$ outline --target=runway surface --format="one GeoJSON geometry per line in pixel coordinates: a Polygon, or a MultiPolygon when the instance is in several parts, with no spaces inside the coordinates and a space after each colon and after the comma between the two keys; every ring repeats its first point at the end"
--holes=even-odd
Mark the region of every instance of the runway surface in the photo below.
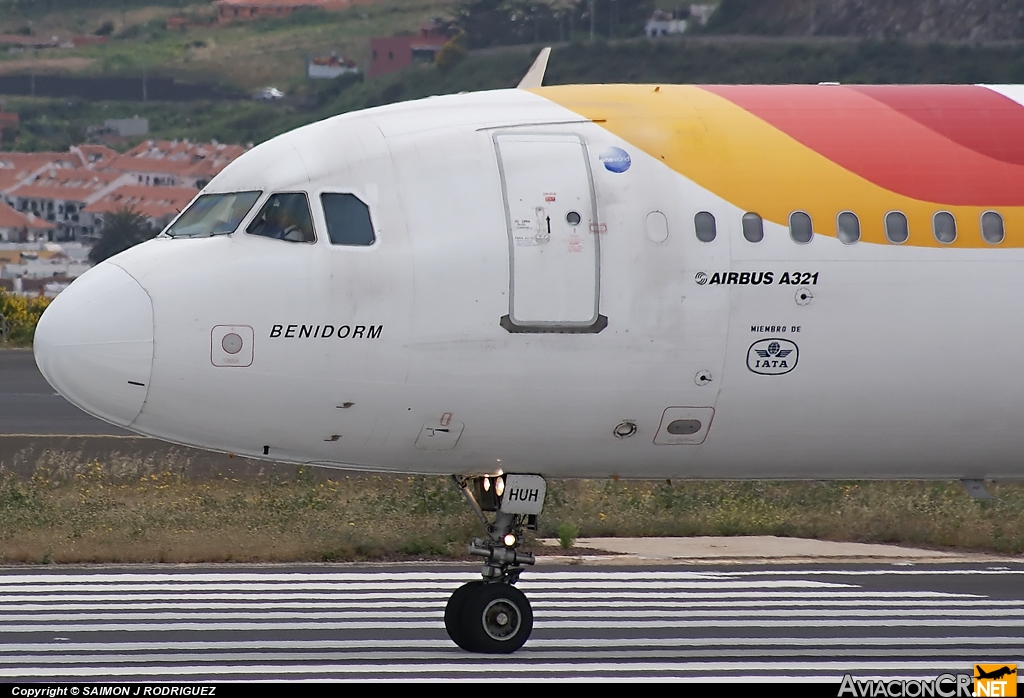
{"type": "Polygon", "coordinates": [[[83,412],[55,392],[38,371],[31,350],[0,350],[0,434],[55,434],[68,435],[81,434],[126,435],[131,433],[106,423],[83,412]]]}
{"type": "Polygon", "coordinates": [[[156,567],[113,569],[0,570],[0,681],[111,681],[372,680],[719,680],[812,680],[838,682],[846,672],[858,677],[933,678],[943,673],[970,673],[975,662],[1024,664],[1024,564],[997,564],[691,568],[543,567],[526,571],[520,585],[532,601],[536,617],[534,635],[523,650],[511,656],[479,656],[460,651],[446,637],[442,619],[446,598],[457,585],[475,577],[474,568],[450,566],[156,567]]]}

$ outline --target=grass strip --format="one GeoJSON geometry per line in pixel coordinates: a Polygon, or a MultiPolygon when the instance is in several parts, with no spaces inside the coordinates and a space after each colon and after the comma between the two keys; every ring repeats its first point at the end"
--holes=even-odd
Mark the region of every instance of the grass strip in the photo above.
{"type": "MultiPolygon", "coordinates": [[[[244,477],[190,475],[190,459],[178,451],[141,458],[113,453],[108,457],[88,459],[75,452],[44,450],[31,469],[0,471],[0,563],[253,562],[394,560],[399,559],[464,559],[467,541],[480,534],[476,520],[448,477],[349,475],[299,467],[285,477],[280,469],[244,477]]],[[[582,536],[772,535],[1019,554],[1024,548],[1024,483],[991,485],[994,500],[972,500],[958,482],[680,482],[552,480],[538,537],[558,537],[568,526],[582,536]]]]}

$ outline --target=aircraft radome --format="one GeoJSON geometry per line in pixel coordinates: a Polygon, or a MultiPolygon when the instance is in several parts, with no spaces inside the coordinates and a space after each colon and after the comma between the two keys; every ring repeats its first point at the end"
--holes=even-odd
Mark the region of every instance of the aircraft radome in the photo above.
{"type": "Polygon", "coordinates": [[[525,642],[533,626],[529,602],[513,585],[532,556],[517,549],[522,533],[542,510],[545,477],[704,478],[1020,478],[1024,445],[1024,90],[1023,86],[737,86],[593,85],[541,87],[546,51],[517,89],[438,97],[346,114],[306,126],[257,146],[227,167],[162,234],[89,270],[56,299],[39,322],[34,350],[42,374],[68,400],[108,422],[168,441],[255,458],[370,471],[452,474],[487,526],[470,550],[484,559],[483,578],[454,592],[445,614],[449,634],[463,649],[511,653],[525,642]]]}

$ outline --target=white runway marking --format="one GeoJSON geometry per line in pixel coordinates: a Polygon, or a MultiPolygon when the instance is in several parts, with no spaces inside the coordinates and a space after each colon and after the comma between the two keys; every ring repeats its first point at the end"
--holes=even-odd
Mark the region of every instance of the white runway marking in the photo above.
{"type": "Polygon", "coordinates": [[[1020,662],[1024,656],[1024,588],[1011,583],[1015,593],[993,598],[979,592],[966,573],[1021,574],[1022,570],[983,570],[812,569],[712,571],[527,571],[520,586],[533,602],[536,619],[533,639],[515,656],[486,657],[463,652],[450,643],[443,629],[443,611],[448,595],[474,572],[414,572],[383,568],[372,571],[190,571],[41,573],[0,572],[0,679],[14,679],[310,680],[530,680],[667,680],[839,680],[844,673],[891,678],[930,678],[944,672],[968,672],[975,661],[1020,662]],[[868,587],[885,576],[884,590],[868,587]]]}

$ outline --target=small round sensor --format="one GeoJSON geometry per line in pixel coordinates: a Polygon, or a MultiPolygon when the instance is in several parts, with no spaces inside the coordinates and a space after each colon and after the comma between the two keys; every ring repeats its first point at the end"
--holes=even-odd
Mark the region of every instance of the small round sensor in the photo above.
{"type": "Polygon", "coordinates": [[[243,343],[241,336],[235,333],[229,333],[223,337],[221,344],[224,351],[229,354],[235,355],[241,350],[243,343]]]}

